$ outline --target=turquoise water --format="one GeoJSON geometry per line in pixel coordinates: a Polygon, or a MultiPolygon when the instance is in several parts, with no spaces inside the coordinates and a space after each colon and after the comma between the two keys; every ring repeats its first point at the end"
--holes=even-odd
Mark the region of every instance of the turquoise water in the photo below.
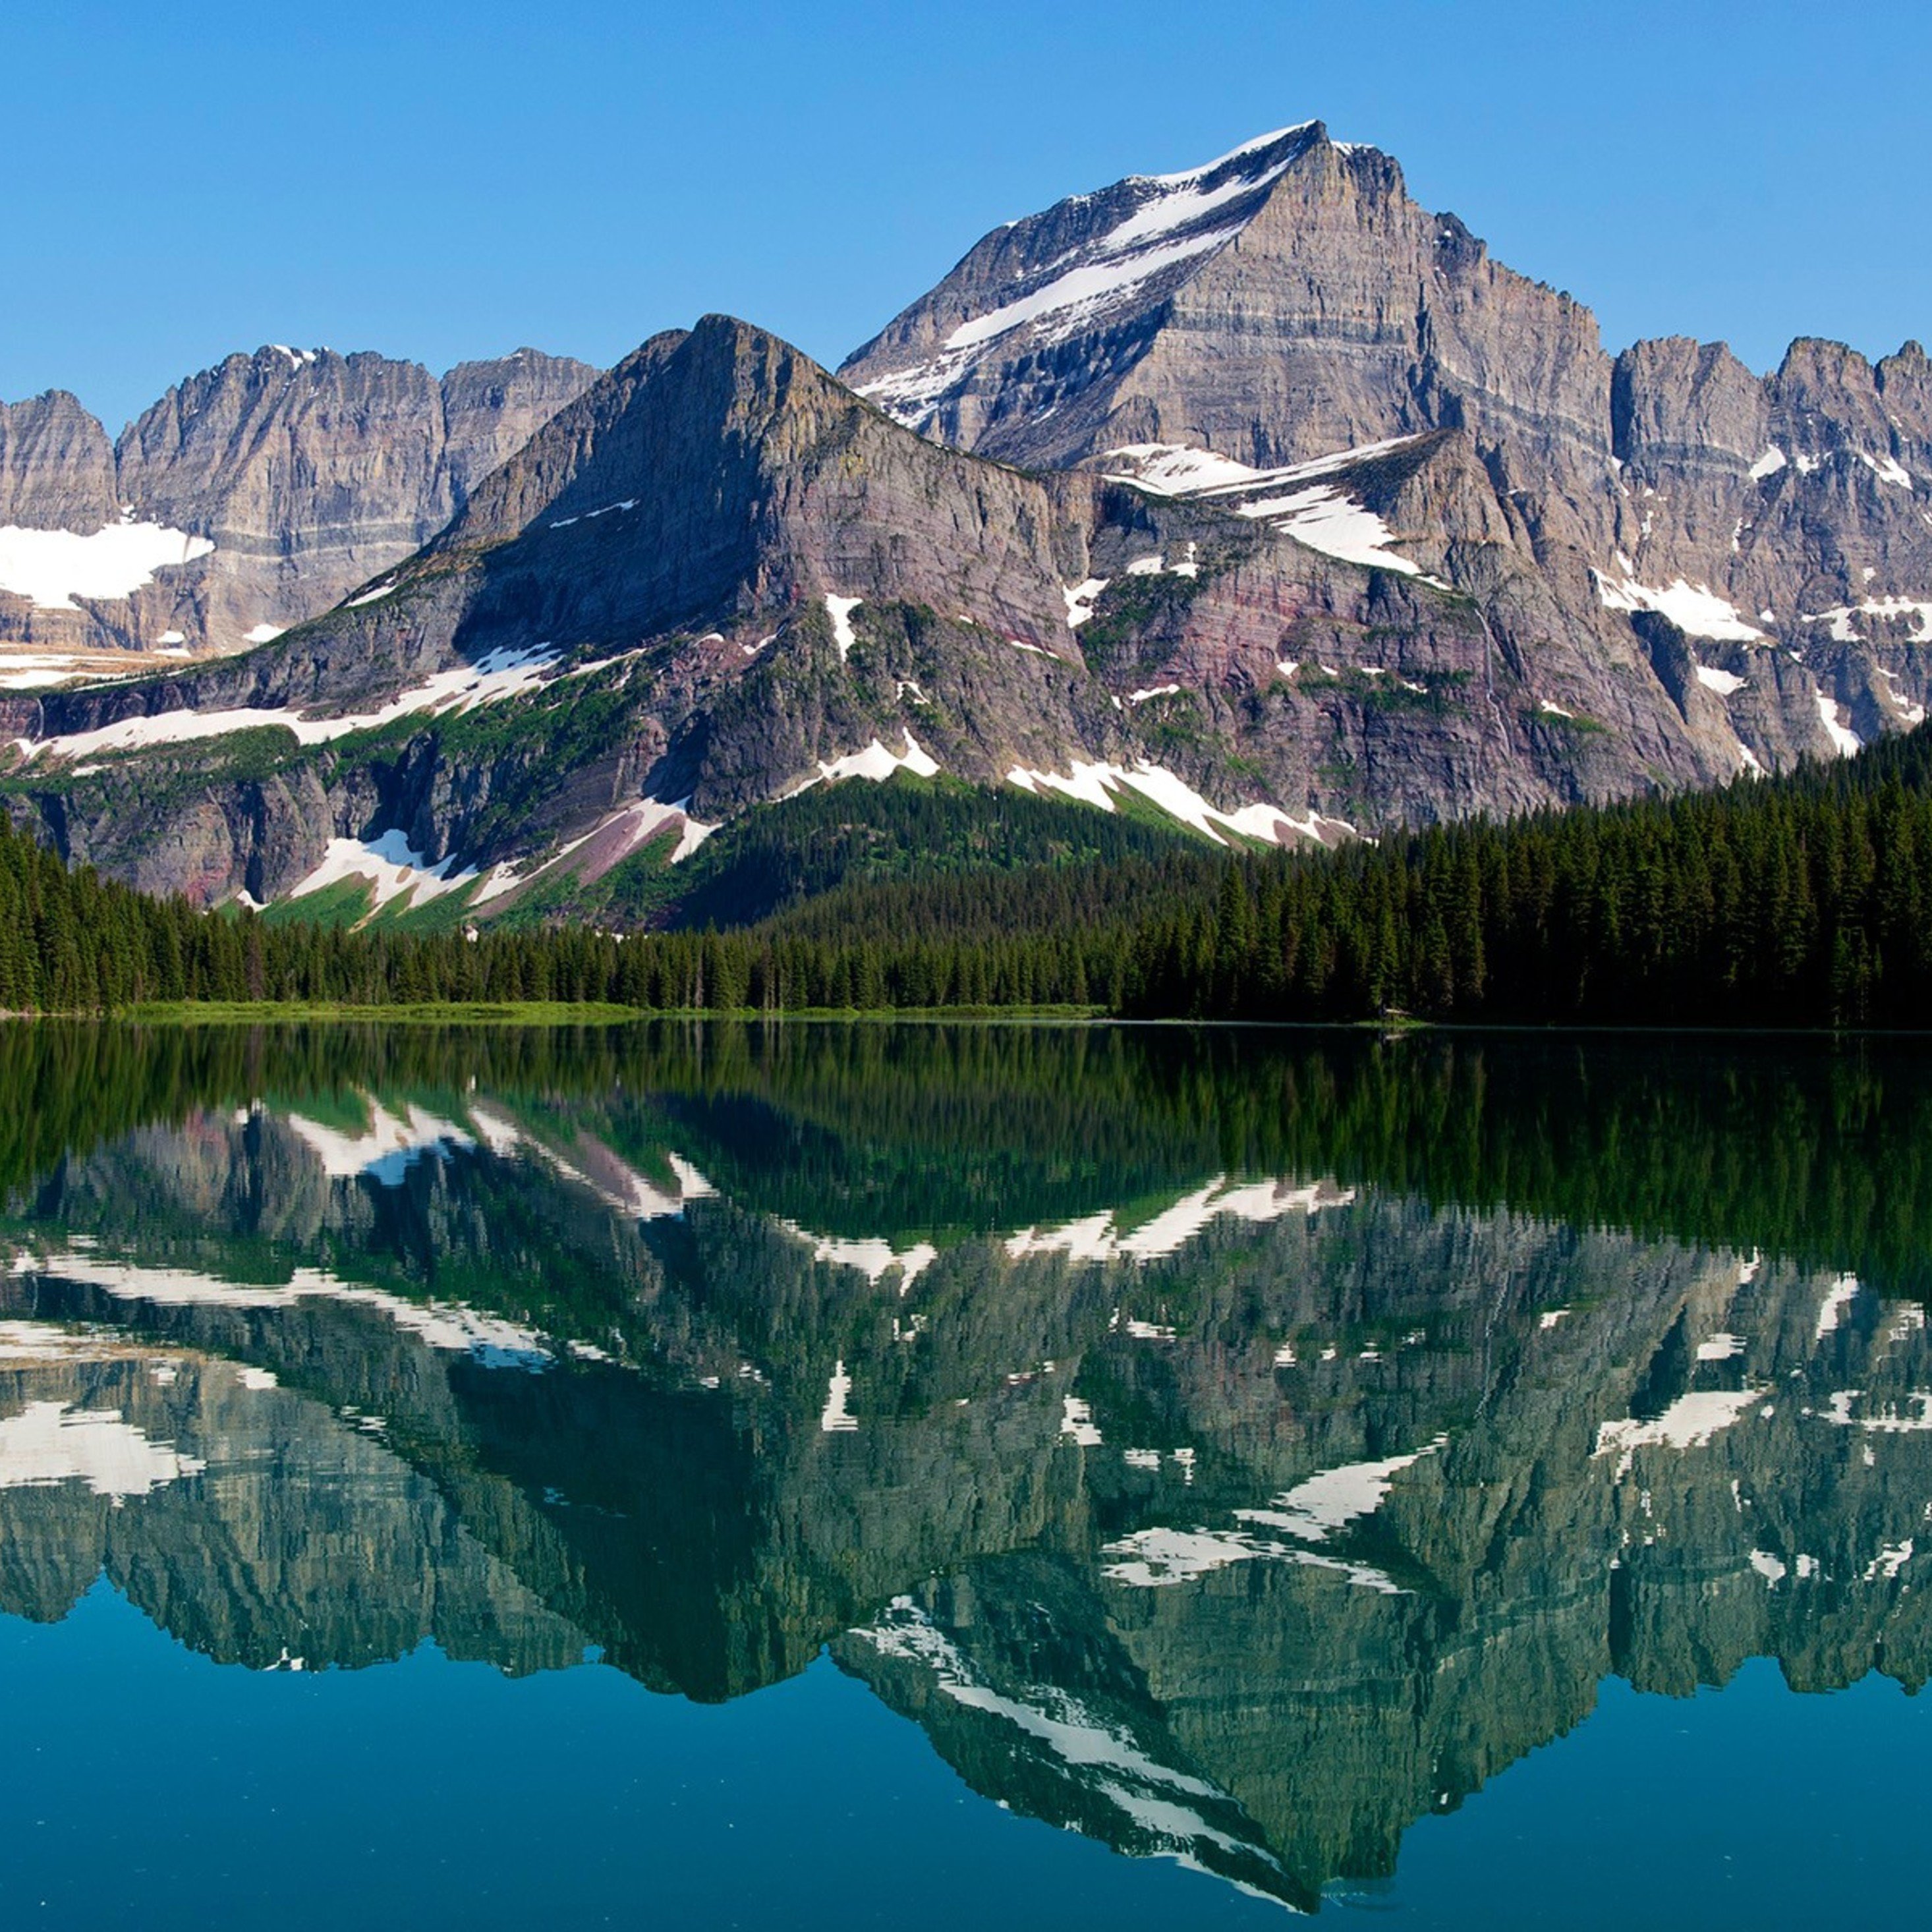
{"type": "Polygon", "coordinates": [[[1932,1743],[1919,1685],[1932,1651],[1932,1357],[1922,1317],[1930,1062],[1858,1050],[1067,1030],[824,1028],[572,1034],[30,1030],[0,1036],[0,1923],[70,1927],[1158,1925],[1272,1924],[1284,1908],[1438,1928],[1916,1922],[1932,1743]]]}

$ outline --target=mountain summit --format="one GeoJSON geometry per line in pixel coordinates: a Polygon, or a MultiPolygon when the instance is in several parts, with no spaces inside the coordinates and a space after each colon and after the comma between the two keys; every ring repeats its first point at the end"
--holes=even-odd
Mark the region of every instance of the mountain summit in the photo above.
{"type": "Polygon", "coordinates": [[[1306,123],[1177,175],[1136,176],[996,231],[833,376],[775,335],[722,315],[652,338],[605,376],[482,368],[416,382],[374,358],[233,358],[130,430],[115,463],[70,399],[46,398],[0,424],[0,507],[38,494],[44,520],[88,519],[142,484],[112,543],[194,548],[150,562],[157,586],[194,584],[225,556],[333,590],[335,607],[242,656],[139,684],[12,702],[15,810],[71,856],[204,899],[281,900],[364,881],[386,905],[455,892],[477,916],[536,902],[582,910],[560,881],[633,861],[634,914],[667,902],[646,845],[681,863],[710,831],[815,786],[906,772],[963,782],[989,824],[1010,787],[1229,839],[1303,840],[1731,781],[1916,725],[1932,695],[1932,367],[1915,344],[1876,366],[1840,346],[1805,340],[1761,381],[1719,346],[1666,339],[1609,354],[1586,308],[1496,262],[1460,220],[1419,208],[1390,158],[1306,123]],[[338,421],[352,392],[363,422],[440,415],[441,435],[325,440],[306,465],[273,453],[338,421]]]}

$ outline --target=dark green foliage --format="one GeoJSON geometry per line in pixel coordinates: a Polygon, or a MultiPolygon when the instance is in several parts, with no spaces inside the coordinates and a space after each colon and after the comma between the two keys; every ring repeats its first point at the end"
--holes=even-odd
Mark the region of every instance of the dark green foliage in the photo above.
{"type": "MultiPolygon", "coordinates": [[[[0,1213],[52,1212],[62,1157],[150,1124],[262,1103],[361,1132],[374,1094],[409,1097],[453,1120],[473,1081],[562,1147],[587,1126],[620,1156],[653,1174],[672,1144],[746,1209],[856,1238],[886,1234],[897,1245],[1113,1210],[1124,1227],[1217,1173],[1320,1176],[1483,1214],[1505,1209],[1571,1224],[1748,1251],[1857,1275],[1879,1292],[1924,1294],[1932,1285],[1932,1049],[1916,1040],[1596,1039],[1526,1034],[798,1023],[652,1019],[622,1026],[506,1028],[362,1022],[185,1026],[53,1022],[0,1028],[0,1213]]],[[[139,1210],[150,1242],[173,1212],[198,1240],[203,1217],[157,1197],[139,1210]]]]}
{"type": "Polygon", "coordinates": [[[997,813],[947,786],[818,790],[724,836],[685,916],[739,922],[830,880],[854,878],[755,924],[617,938],[578,926],[482,936],[210,918],[179,902],[158,902],[76,872],[10,831],[0,836],[0,1007],[17,1011],[104,1010],[146,1000],[598,1001],[662,1010],[1082,1006],[1144,1016],[1346,1021],[1403,1012],[1438,1018],[1567,1024],[1919,1027],[1932,1012],[1932,734],[1921,733],[1840,763],[1708,794],[1444,828],[1335,851],[1226,853],[1042,801],[1004,799],[997,813]]]}
{"type": "Polygon", "coordinates": [[[1922,1026],[1932,1008],[1932,935],[1925,922],[1932,881],[1932,737],[1923,734],[1878,746],[1851,763],[1809,766],[1780,782],[1738,784],[1720,793],[1447,827],[1315,860],[1276,857],[1234,862],[1234,878],[1163,909],[1138,935],[1130,1010],[1144,1015],[1354,1019],[1396,1011],[1438,1018],[1586,1024],[1922,1026]]]}
{"type": "Polygon", "coordinates": [[[1170,820],[1154,822],[1006,789],[994,794],[948,779],[926,780],[902,774],[882,786],[819,786],[795,798],[756,810],[720,832],[696,854],[675,908],[674,923],[686,927],[746,926],[840,886],[894,880],[1115,863],[1131,857],[1149,857],[1194,842],[1170,820]]]}
{"type": "Polygon", "coordinates": [[[1194,576],[1166,573],[1121,576],[1114,580],[1080,633],[1081,652],[1087,664],[1096,674],[1114,677],[1157,667],[1166,655],[1163,639],[1184,621],[1186,610],[1214,574],[1213,566],[1204,562],[1194,576]]]}

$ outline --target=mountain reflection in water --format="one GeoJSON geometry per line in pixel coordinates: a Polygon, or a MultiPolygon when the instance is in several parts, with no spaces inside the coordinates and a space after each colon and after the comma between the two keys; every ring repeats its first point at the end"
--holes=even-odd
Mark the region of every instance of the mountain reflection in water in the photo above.
{"type": "Polygon", "coordinates": [[[1681,1696],[1767,1657],[1798,1690],[1835,1689],[1876,1670],[1916,1690],[1932,1654],[1932,1349],[1924,1328],[1932,1059],[1860,1049],[1062,1030],[713,1026],[582,1033],[16,1028],[0,1036],[0,1166],[11,1266],[0,1296],[0,1611],[57,1621],[102,1576],[194,1652],[260,1670],[368,1666],[434,1644],[519,1675],[602,1659],[654,1690],[718,1702],[794,1676],[826,1649],[988,1798],[1138,1856],[1176,1858],[1294,1906],[1394,1871],[1404,1833],[1588,1714],[1606,1678],[1681,1696]]]}

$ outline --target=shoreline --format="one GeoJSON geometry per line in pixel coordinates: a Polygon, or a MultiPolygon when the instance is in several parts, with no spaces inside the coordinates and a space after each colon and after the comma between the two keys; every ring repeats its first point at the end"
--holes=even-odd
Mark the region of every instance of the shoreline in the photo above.
{"type": "Polygon", "coordinates": [[[844,1009],[648,1008],[596,1002],[479,1002],[387,1004],[188,1001],[150,1004],[102,1012],[0,1012],[0,1024],[173,1026],[310,1024],[609,1028],[660,1022],[867,1025],[1046,1024],[1309,1034],[1374,1034],[1390,1040],[1414,1036],[1510,1035],[1550,1038],[1750,1040],[1908,1042],[1932,1037],[1932,1026],[1906,1028],[1640,1024],[1622,1025],[1601,1022],[1438,1021],[1418,1019],[1300,1020],[1117,1016],[1095,1006],[844,1009]]]}

